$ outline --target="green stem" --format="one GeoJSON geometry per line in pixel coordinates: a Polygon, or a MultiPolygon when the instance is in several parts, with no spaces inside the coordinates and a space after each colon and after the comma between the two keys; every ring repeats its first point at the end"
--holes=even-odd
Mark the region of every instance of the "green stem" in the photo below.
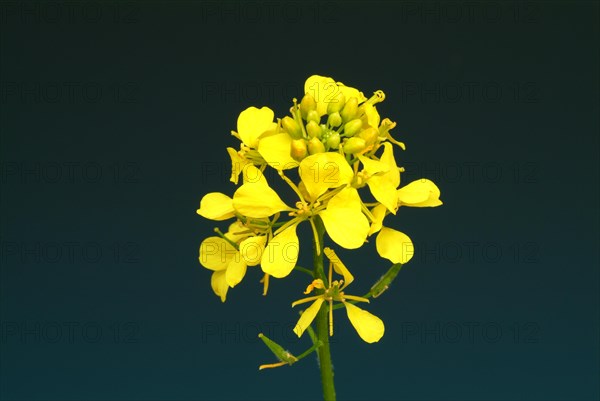
{"type": "MultiPolygon", "coordinates": [[[[318,349],[319,364],[321,373],[324,401],[336,401],[333,374],[333,368],[330,351],[329,336],[328,307],[328,303],[323,303],[316,317],[317,338],[322,344],[318,349]]],[[[324,226],[319,217],[315,221],[318,243],[315,240],[314,245],[313,259],[314,263],[314,273],[315,277],[321,278],[325,284],[327,281],[324,270],[323,261],[323,246],[324,226]],[[317,249],[318,245],[321,249],[317,249]]]]}

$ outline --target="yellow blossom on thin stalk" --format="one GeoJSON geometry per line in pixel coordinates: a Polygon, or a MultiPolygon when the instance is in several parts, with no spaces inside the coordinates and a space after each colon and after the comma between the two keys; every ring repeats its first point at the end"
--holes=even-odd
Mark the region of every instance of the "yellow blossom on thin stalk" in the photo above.
{"type": "Polygon", "coordinates": [[[294,301],[293,306],[313,301],[312,305],[303,312],[293,331],[300,337],[315,318],[324,301],[329,303],[329,335],[333,336],[333,302],[337,301],[342,303],[346,309],[348,318],[361,338],[366,342],[371,343],[379,341],[383,335],[385,330],[383,322],[378,317],[371,314],[348,302],[348,300],[352,300],[360,302],[369,302],[367,298],[345,294],[344,289],[355,279],[347,268],[330,248],[325,248],[324,252],[330,261],[328,281],[329,285],[326,289],[323,279],[315,279],[307,288],[304,294],[308,294],[314,290],[323,290],[322,294],[294,301]],[[332,270],[343,276],[342,280],[332,281],[332,270]]]}
{"type": "Polygon", "coordinates": [[[401,207],[436,207],[442,205],[439,188],[425,177],[406,184],[401,179],[404,168],[398,165],[396,149],[406,150],[405,144],[395,139],[390,132],[398,125],[388,118],[381,118],[378,106],[387,97],[380,89],[368,97],[361,91],[328,77],[313,74],[306,80],[302,97],[294,98],[288,114],[277,118],[269,107],[248,107],[238,115],[236,131],[230,131],[239,141],[239,147],[227,147],[231,162],[231,182],[236,186],[231,195],[215,192],[208,193],[202,199],[197,213],[203,217],[218,222],[230,221],[225,234],[215,227],[215,235],[207,238],[200,244],[199,259],[201,265],[212,272],[211,283],[214,292],[224,302],[230,288],[236,287],[251,270],[262,270],[263,296],[267,294],[270,278],[283,279],[295,270],[310,274],[312,280],[304,294],[317,293],[292,304],[311,303],[301,316],[293,331],[300,337],[307,330],[314,345],[297,357],[262,334],[261,338],[280,361],[260,366],[270,368],[294,364],[312,352],[318,351],[325,399],[335,399],[328,338],[333,332],[333,309],[345,308],[348,318],[361,338],[368,343],[379,342],[385,330],[382,320],[355,305],[380,295],[396,277],[402,265],[410,261],[414,253],[414,246],[409,236],[383,224],[387,215],[396,215],[401,207]],[[355,278],[331,248],[323,246],[326,240],[351,251],[361,247],[374,235],[377,253],[394,264],[368,294],[362,297],[347,294],[346,289],[355,278]],[[297,265],[301,249],[297,228],[302,223],[309,223],[312,233],[314,269],[310,270],[297,265]],[[293,199],[282,199],[278,190],[282,183],[293,190],[293,199]],[[323,255],[329,259],[329,275],[324,274],[323,255]],[[333,281],[333,271],[344,278],[333,281]],[[317,322],[317,334],[311,326],[313,321],[317,322]],[[267,181],[266,171],[275,171],[267,181]]]}

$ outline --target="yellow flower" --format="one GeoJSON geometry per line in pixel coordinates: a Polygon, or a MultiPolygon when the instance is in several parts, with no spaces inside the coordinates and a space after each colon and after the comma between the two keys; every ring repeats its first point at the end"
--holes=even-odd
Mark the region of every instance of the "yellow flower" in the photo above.
{"type": "MultiPolygon", "coordinates": [[[[280,173],[284,179],[298,195],[300,200],[296,205],[298,209],[291,211],[294,218],[281,227],[269,242],[263,256],[261,266],[264,272],[277,278],[282,278],[290,274],[297,261],[299,250],[299,242],[296,232],[297,225],[307,219],[315,230],[313,219],[318,215],[322,220],[326,231],[333,241],[346,249],[355,249],[363,245],[369,232],[369,221],[362,211],[362,203],[356,189],[348,185],[355,175],[343,156],[337,153],[327,152],[309,156],[300,163],[299,173],[305,192],[280,173]]],[[[252,198],[246,197],[245,207],[242,211],[237,205],[236,194],[233,200],[234,208],[243,214],[259,211],[263,212],[259,217],[265,217],[277,212],[287,210],[278,197],[273,196],[266,187],[261,187],[252,198]],[[270,208],[265,205],[275,205],[270,208]]]]}
{"type": "MultiPolygon", "coordinates": [[[[391,228],[383,226],[383,220],[388,212],[385,205],[381,204],[376,206],[371,210],[371,214],[374,218],[372,222],[368,235],[370,236],[375,233],[379,232],[376,238],[376,248],[381,257],[388,259],[393,263],[407,263],[414,256],[414,246],[411,240],[406,234],[391,228]]],[[[434,207],[442,205],[442,201],[439,198],[440,194],[440,190],[432,181],[425,179],[421,179],[412,182],[396,191],[397,195],[397,206],[426,207],[434,207]]]]}
{"type": "Polygon", "coordinates": [[[241,282],[245,275],[248,266],[255,266],[260,262],[266,243],[266,235],[255,235],[238,221],[230,225],[228,232],[224,234],[224,238],[215,236],[206,238],[200,245],[199,254],[200,264],[206,268],[213,271],[211,278],[211,285],[216,295],[220,297],[222,302],[225,302],[228,289],[234,287],[241,282]]]}
{"type": "Polygon", "coordinates": [[[255,107],[250,107],[241,112],[237,120],[237,134],[243,143],[248,147],[256,149],[258,146],[260,136],[267,131],[275,130],[277,124],[273,122],[274,117],[274,113],[269,107],[263,107],[259,109],[255,107]]]}
{"type": "Polygon", "coordinates": [[[298,300],[293,303],[292,306],[313,301],[312,305],[307,308],[302,314],[293,330],[299,338],[313,321],[324,302],[329,302],[329,334],[333,336],[333,301],[341,302],[345,306],[348,318],[359,335],[365,342],[370,343],[376,342],[380,340],[384,334],[385,328],[383,321],[376,316],[346,301],[351,300],[359,302],[370,302],[365,298],[345,294],[343,290],[353,281],[353,277],[347,268],[330,248],[325,248],[324,252],[330,261],[328,282],[330,283],[328,289],[320,278],[315,280],[306,288],[305,295],[315,289],[322,290],[322,294],[298,300]],[[332,281],[332,270],[343,276],[343,280],[332,281]]]}
{"type": "Polygon", "coordinates": [[[237,185],[239,179],[239,175],[249,165],[263,165],[265,162],[275,169],[282,170],[296,167],[298,163],[290,156],[290,147],[292,139],[286,132],[280,130],[278,124],[273,122],[274,112],[267,107],[258,108],[250,107],[240,113],[237,122],[238,132],[232,131],[232,135],[238,137],[242,142],[240,152],[230,147],[226,149],[232,161],[232,172],[230,180],[237,185]]]}

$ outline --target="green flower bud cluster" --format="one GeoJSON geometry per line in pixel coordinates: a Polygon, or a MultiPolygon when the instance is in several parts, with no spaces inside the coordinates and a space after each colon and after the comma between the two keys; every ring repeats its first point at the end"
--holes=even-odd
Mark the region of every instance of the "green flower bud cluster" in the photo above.
{"type": "Polygon", "coordinates": [[[293,158],[299,162],[309,155],[331,151],[342,151],[348,155],[356,155],[374,148],[381,140],[385,140],[387,132],[381,133],[379,127],[373,127],[368,124],[367,108],[384,99],[383,92],[377,93],[372,99],[359,105],[359,100],[354,96],[347,99],[342,91],[338,91],[327,103],[327,112],[326,116],[320,116],[318,110],[322,110],[315,99],[310,93],[306,93],[298,105],[294,98],[294,105],[290,111],[292,116],[287,116],[280,120],[281,129],[288,133],[292,139],[290,153],[293,158]]]}

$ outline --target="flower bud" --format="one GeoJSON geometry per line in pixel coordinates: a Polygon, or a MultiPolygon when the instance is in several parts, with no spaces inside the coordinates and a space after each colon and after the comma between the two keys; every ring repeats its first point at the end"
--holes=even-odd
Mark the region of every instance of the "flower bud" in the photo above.
{"type": "Polygon", "coordinates": [[[346,136],[353,136],[362,128],[363,122],[359,119],[354,119],[344,125],[344,132],[346,136]]]}
{"type": "Polygon", "coordinates": [[[358,107],[358,99],[355,97],[351,97],[346,103],[343,108],[340,114],[343,120],[343,121],[347,122],[355,118],[357,113],[358,107]]]}
{"type": "Polygon", "coordinates": [[[301,139],[303,136],[302,129],[294,119],[288,116],[286,116],[281,120],[282,126],[284,129],[292,138],[297,139],[301,139]]]}
{"type": "Polygon", "coordinates": [[[316,110],[312,110],[308,112],[306,119],[307,123],[309,121],[313,121],[317,123],[318,124],[320,123],[320,119],[319,115],[316,110]]]}
{"type": "Polygon", "coordinates": [[[304,97],[302,99],[300,105],[300,110],[302,118],[307,119],[307,116],[310,111],[316,110],[317,106],[316,102],[314,98],[310,93],[306,93],[304,97]]]}
{"type": "Polygon", "coordinates": [[[334,133],[330,135],[326,142],[327,146],[331,149],[338,149],[340,142],[340,135],[336,132],[334,132],[334,133]]]}
{"type": "Polygon", "coordinates": [[[316,137],[319,138],[322,134],[322,129],[319,124],[314,121],[309,121],[306,127],[307,132],[311,139],[312,138],[316,137]]]}
{"type": "Polygon", "coordinates": [[[297,161],[300,161],[305,158],[308,154],[308,150],[306,141],[303,139],[294,139],[291,143],[291,151],[290,153],[292,158],[297,161]]]}
{"type": "Polygon", "coordinates": [[[370,127],[360,132],[358,136],[364,139],[366,143],[367,146],[375,144],[378,138],[379,134],[378,130],[374,128],[370,127]]]}
{"type": "Polygon", "coordinates": [[[325,147],[321,141],[317,138],[316,137],[311,139],[308,143],[308,150],[311,155],[319,153],[324,153],[325,151],[325,147]]]}
{"type": "Polygon", "coordinates": [[[352,137],[347,140],[344,144],[343,149],[345,153],[350,153],[352,154],[360,152],[366,148],[366,144],[365,140],[359,137],[352,137]]]}
{"type": "Polygon", "coordinates": [[[342,123],[342,118],[339,113],[340,112],[335,112],[331,114],[330,114],[328,118],[328,125],[332,127],[337,127],[341,125],[342,123]]]}
{"type": "Polygon", "coordinates": [[[346,100],[344,95],[339,89],[335,96],[330,97],[330,98],[327,109],[327,113],[329,114],[341,111],[345,104],[346,100]]]}

